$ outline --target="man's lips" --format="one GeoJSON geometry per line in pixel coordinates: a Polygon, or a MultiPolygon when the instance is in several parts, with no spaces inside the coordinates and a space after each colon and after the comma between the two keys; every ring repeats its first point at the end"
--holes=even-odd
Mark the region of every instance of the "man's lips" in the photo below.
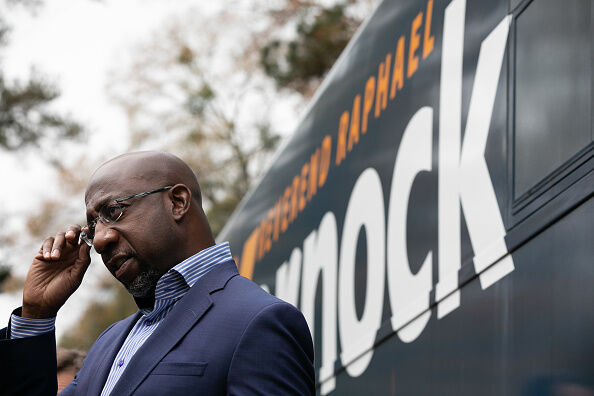
{"type": "Polygon", "coordinates": [[[120,266],[115,273],[115,277],[119,279],[120,279],[121,276],[125,274],[127,270],[130,266],[130,264],[133,260],[133,257],[128,257],[120,266]]]}
{"type": "Polygon", "coordinates": [[[108,269],[114,276],[118,277],[124,272],[127,265],[132,257],[132,255],[127,254],[123,253],[119,253],[110,258],[105,264],[108,269]]]}

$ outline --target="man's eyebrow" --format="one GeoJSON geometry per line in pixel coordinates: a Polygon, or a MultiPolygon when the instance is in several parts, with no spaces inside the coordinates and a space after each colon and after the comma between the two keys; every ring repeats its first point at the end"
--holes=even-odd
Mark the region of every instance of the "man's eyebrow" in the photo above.
{"type": "MultiPolygon", "coordinates": [[[[93,211],[97,212],[107,203],[114,200],[113,196],[112,195],[108,195],[102,199],[96,204],[91,207],[90,210],[93,211]]],[[[87,214],[87,220],[92,220],[95,219],[88,214],[89,210],[89,209],[86,210],[87,214]]]]}

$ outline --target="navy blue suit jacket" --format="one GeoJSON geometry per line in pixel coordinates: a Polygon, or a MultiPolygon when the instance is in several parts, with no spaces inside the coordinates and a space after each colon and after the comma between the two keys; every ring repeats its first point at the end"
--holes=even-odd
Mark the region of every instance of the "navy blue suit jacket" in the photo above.
{"type": "MultiPolygon", "coordinates": [[[[133,395],[311,395],[315,394],[315,384],[311,335],[302,314],[293,306],[270,295],[248,279],[239,276],[234,262],[230,261],[220,265],[203,276],[178,303],[133,357],[111,393],[118,396],[133,395]]],[[[56,373],[55,342],[53,332],[44,335],[17,340],[3,339],[0,343],[0,354],[2,362],[0,387],[3,395],[7,389],[17,394],[56,394],[56,373]]],[[[100,395],[112,363],[123,342],[141,314],[137,313],[107,328],[92,346],[82,368],[74,380],[61,394],[66,395],[100,395]]],[[[0,336],[5,339],[8,335],[5,328],[0,336]]]]}

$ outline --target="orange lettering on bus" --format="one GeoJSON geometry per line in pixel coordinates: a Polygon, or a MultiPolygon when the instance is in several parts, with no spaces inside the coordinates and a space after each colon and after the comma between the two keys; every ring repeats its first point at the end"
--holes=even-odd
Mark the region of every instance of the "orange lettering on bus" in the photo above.
{"type": "Polygon", "coordinates": [[[409,78],[415,73],[418,68],[418,56],[415,54],[420,44],[420,36],[418,32],[420,25],[421,27],[423,14],[421,11],[415,18],[412,23],[411,30],[409,50],[408,65],[407,77],[409,78]]]}
{"type": "Polygon", "coordinates": [[[405,40],[404,36],[401,36],[398,41],[397,46],[395,53],[395,57],[394,66],[392,77],[390,93],[390,99],[394,99],[396,93],[396,89],[401,90],[403,86],[404,78],[404,60],[405,40]]]}
{"type": "Polygon", "coordinates": [[[287,230],[289,223],[290,204],[289,203],[291,192],[291,188],[289,185],[285,190],[284,194],[282,198],[282,202],[281,225],[281,232],[284,232],[283,233],[287,230]]]}
{"type": "Polygon", "coordinates": [[[265,253],[269,252],[271,248],[272,242],[272,230],[273,228],[272,223],[274,216],[274,211],[272,207],[268,212],[268,215],[265,224],[265,253]]]}
{"type": "Polygon", "coordinates": [[[378,71],[377,83],[375,113],[375,118],[379,117],[382,110],[386,108],[387,104],[389,79],[391,63],[391,54],[387,54],[384,62],[380,63],[378,71]]]}
{"type": "Polygon", "coordinates": [[[353,102],[352,114],[351,119],[349,132],[348,143],[348,151],[350,152],[354,144],[358,143],[359,139],[359,134],[360,112],[360,108],[361,96],[357,94],[353,102]]]}
{"type": "Polygon", "coordinates": [[[336,165],[340,165],[341,161],[346,158],[346,137],[348,130],[349,115],[348,111],[344,111],[340,118],[338,136],[336,150],[336,160],[335,158],[336,165]]]}
{"type": "Polygon", "coordinates": [[[250,235],[244,243],[243,245],[241,258],[240,261],[240,275],[252,280],[256,257],[257,245],[259,237],[259,228],[256,228],[250,235]]]}
{"type": "Polygon", "coordinates": [[[292,223],[296,218],[298,214],[298,195],[300,179],[299,176],[295,176],[293,180],[292,186],[291,188],[292,192],[291,199],[291,210],[289,219],[289,223],[292,223]]]}
{"type": "Polygon", "coordinates": [[[273,237],[273,241],[278,241],[279,237],[280,222],[281,212],[281,200],[279,199],[275,205],[274,208],[274,220],[273,237]]]}
{"type": "Polygon", "coordinates": [[[259,261],[264,256],[265,250],[265,235],[264,237],[265,229],[265,225],[266,219],[263,219],[260,224],[259,228],[258,239],[258,253],[257,255],[259,261]]]}
{"type": "Polygon", "coordinates": [[[431,33],[432,10],[433,8],[433,0],[429,0],[427,4],[424,30],[423,49],[423,59],[427,58],[428,55],[433,51],[434,47],[434,37],[431,33]]]}
{"type": "Polygon", "coordinates": [[[305,193],[307,188],[307,184],[308,179],[307,178],[309,170],[309,163],[306,162],[302,167],[300,180],[299,203],[299,211],[302,212],[306,205],[306,197],[305,193]]]}
{"type": "Polygon", "coordinates": [[[318,172],[320,153],[320,149],[318,148],[311,157],[310,161],[309,180],[307,192],[307,198],[309,202],[317,192],[318,172]]]}
{"type": "Polygon", "coordinates": [[[324,185],[328,175],[331,156],[332,140],[330,135],[326,135],[322,142],[321,153],[319,174],[318,181],[318,187],[322,187],[324,185]]]}
{"type": "Polygon", "coordinates": [[[366,83],[364,98],[363,114],[362,127],[362,133],[365,134],[367,130],[368,122],[368,117],[370,112],[373,105],[375,90],[375,76],[370,76],[366,83]]]}

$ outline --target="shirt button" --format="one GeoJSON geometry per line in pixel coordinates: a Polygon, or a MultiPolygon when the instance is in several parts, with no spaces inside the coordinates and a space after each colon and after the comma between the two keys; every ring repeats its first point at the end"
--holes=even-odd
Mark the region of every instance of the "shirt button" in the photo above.
{"type": "Polygon", "coordinates": [[[122,358],[118,361],[117,366],[120,367],[124,364],[124,359],[122,358]]]}
{"type": "Polygon", "coordinates": [[[153,324],[152,320],[148,320],[144,323],[148,326],[151,326],[153,324]]]}

